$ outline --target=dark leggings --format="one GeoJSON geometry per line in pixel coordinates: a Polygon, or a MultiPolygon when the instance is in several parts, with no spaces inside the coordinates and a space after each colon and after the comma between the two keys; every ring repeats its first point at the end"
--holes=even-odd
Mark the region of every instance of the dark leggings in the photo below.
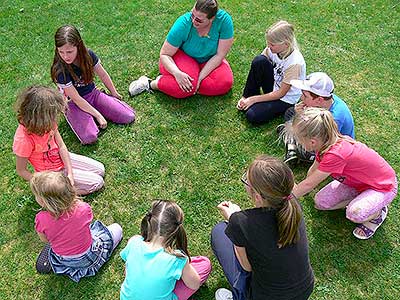
{"type": "Polygon", "coordinates": [[[232,292],[233,296],[233,300],[246,300],[250,282],[251,278],[251,273],[244,270],[241,266],[235,254],[234,250],[234,246],[230,239],[226,236],[225,231],[227,224],[226,222],[219,222],[213,229],[211,235],[211,243],[212,249],[219,262],[228,281],[231,287],[232,292]]]}
{"type": "MultiPolygon", "coordinates": [[[[274,83],[274,72],[273,65],[267,57],[263,55],[258,55],[253,59],[242,96],[246,98],[251,96],[260,95],[262,90],[264,94],[272,92],[274,83]]],[[[249,122],[255,124],[261,124],[266,123],[276,117],[283,114],[288,108],[294,106],[281,100],[270,101],[260,102],[253,105],[246,111],[246,116],[249,122]]]]}

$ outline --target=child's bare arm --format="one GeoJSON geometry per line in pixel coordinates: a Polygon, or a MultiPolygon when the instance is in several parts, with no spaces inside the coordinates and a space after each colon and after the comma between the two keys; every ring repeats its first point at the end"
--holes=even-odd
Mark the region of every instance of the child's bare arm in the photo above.
{"type": "Polygon", "coordinates": [[[201,285],[201,281],[200,277],[192,265],[191,265],[188,260],[182,272],[182,276],[181,278],[185,284],[185,285],[191,289],[195,290],[199,289],[200,285],[201,285]]]}
{"type": "Polygon", "coordinates": [[[17,174],[29,182],[32,177],[32,173],[27,169],[28,162],[28,158],[17,156],[16,157],[16,168],[17,174]]]}
{"type": "Polygon", "coordinates": [[[239,247],[235,245],[234,248],[236,256],[237,257],[240,264],[243,268],[245,270],[249,272],[253,271],[250,263],[248,259],[246,249],[243,247],[239,247]]]}
{"type": "Polygon", "coordinates": [[[46,237],[43,233],[37,232],[38,235],[40,240],[43,242],[47,243],[48,241],[46,237]]]}
{"type": "Polygon", "coordinates": [[[74,185],[74,181],[73,177],[72,166],[68,150],[58,130],[55,130],[55,140],[58,146],[59,146],[59,150],[60,156],[63,162],[67,173],[67,177],[68,177],[72,185],[74,185]]]}

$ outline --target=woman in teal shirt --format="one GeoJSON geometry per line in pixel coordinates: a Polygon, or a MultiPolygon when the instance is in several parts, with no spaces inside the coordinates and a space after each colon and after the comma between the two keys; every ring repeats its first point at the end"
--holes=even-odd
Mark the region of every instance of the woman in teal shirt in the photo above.
{"type": "Polygon", "coordinates": [[[233,44],[233,24],[231,16],[226,12],[218,8],[217,0],[197,0],[191,12],[186,13],[178,18],[170,30],[160,52],[160,59],[159,64],[160,74],[155,80],[151,80],[145,76],[141,76],[138,80],[132,82],[128,90],[132,97],[146,90],[157,90],[176,98],[185,98],[197,93],[202,95],[213,96],[226,94],[231,88],[233,83],[233,73],[225,57],[233,44]]]}

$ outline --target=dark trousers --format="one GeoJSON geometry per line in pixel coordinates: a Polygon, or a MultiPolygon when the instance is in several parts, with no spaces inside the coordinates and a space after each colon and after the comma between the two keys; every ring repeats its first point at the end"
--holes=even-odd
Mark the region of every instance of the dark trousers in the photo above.
{"type": "Polygon", "coordinates": [[[251,273],[244,270],[236,257],[234,250],[234,246],[230,239],[226,236],[225,231],[227,224],[226,222],[219,222],[213,229],[211,235],[211,245],[214,253],[218,260],[229,283],[232,291],[234,300],[245,300],[248,292],[249,284],[251,277],[251,273]]]}
{"type": "MultiPolygon", "coordinates": [[[[246,98],[251,96],[260,95],[262,90],[264,94],[272,92],[274,83],[274,69],[272,64],[266,56],[262,55],[258,55],[253,59],[242,96],[246,98]]],[[[246,116],[249,122],[255,124],[263,124],[284,113],[288,108],[293,106],[293,105],[280,100],[270,101],[260,102],[253,105],[246,111],[246,116]]]]}

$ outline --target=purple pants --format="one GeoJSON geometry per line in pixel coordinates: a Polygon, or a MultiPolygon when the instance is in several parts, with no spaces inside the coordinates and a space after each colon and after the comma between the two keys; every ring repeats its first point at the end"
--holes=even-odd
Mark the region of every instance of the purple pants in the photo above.
{"type": "Polygon", "coordinates": [[[339,182],[335,180],[328,184],[317,193],[314,200],[315,202],[315,207],[320,210],[332,210],[346,207],[346,218],[355,223],[362,223],[370,219],[371,216],[381,211],[383,207],[389,205],[397,195],[397,190],[398,186],[396,180],[395,186],[390,192],[381,192],[371,189],[366,190],[360,193],[355,189],[339,182]]]}
{"type": "MultiPolygon", "coordinates": [[[[201,284],[203,284],[207,279],[211,271],[211,263],[209,259],[207,257],[203,256],[194,256],[196,257],[191,257],[191,264],[196,271],[199,275],[201,280],[201,284]]],[[[197,291],[193,290],[187,287],[184,283],[182,279],[181,278],[178,282],[177,280],[175,287],[174,292],[178,298],[178,300],[186,300],[197,291]]]]}
{"type": "MultiPolygon", "coordinates": [[[[83,97],[88,103],[102,114],[105,119],[118,124],[127,124],[133,122],[135,119],[135,113],[134,109],[124,102],[116,98],[102,92],[101,93],[96,87],[93,91],[83,97]]],[[[93,116],[80,109],[73,101],[68,101],[68,109],[66,113],[66,117],[67,121],[82,144],[91,144],[96,142],[99,132],[98,127],[93,116]]]]}

